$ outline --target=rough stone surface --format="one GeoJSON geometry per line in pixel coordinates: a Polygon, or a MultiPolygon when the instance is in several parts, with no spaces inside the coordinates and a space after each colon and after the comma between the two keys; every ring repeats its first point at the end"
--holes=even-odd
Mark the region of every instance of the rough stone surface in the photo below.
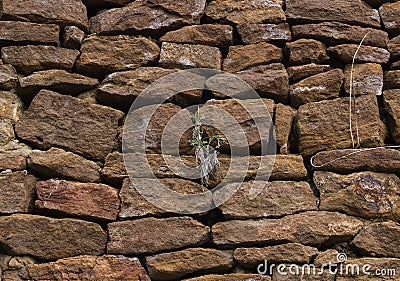
{"type": "Polygon", "coordinates": [[[190,274],[199,273],[207,274],[216,272],[221,273],[229,271],[234,265],[232,254],[228,252],[225,252],[213,249],[197,248],[192,248],[170,253],[165,253],[153,256],[147,257],[146,261],[151,279],[154,280],[174,280],[179,279],[190,274]]]}
{"type": "Polygon", "coordinates": [[[23,107],[23,105],[21,101],[17,95],[11,92],[5,91],[0,91],[0,120],[5,121],[7,121],[12,124],[16,124],[20,119],[22,115],[23,107]]]}
{"type": "Polygon", "coordinates": [[[185,279],[185,281],[269,281],[272,279],[268,276],[264,276],[257,274],[249,274],[233,273],[231,274],[220,275],[214,274],[206,275],[198,277],[191,278],[189,279],[185,279]]]}
{"type": "Polygon", "coordinates": [[[39,264],[29,265],[23,275],[24,279],[35,280],[53,280],[57,281],[66,280],[80,280],[84,281],[97,280],[116,280],[135,281],[139,280],[144,281],[151,281],[141,264],[138,258],[131,258],[111,255],[99,256],[101,257],[84,255],[82,256],[61,259],[55,262],[39,264]]]}
{"type": "Polygon", "coordinates": [[[86,8],[80,0],[49,0],[45,1],[41,0],[34,0],[28,2],[24,0],[3,0],[1,10],[1,20],[19,20],[36,22],[41,23],[52,23],[60,25],[60,26],[75,25],[85,30],[88,30],[88,21],[86,8]]]}
{"type": "Polygon", "coordinates": [[[280,49],[273,45],[265,42],[255,44],[242,46],[231,46],[228,53],[227,57],[223,60],[223,70],[227,72],[235,72],[247,69],[254,66],[280,62],[282,61],[283,55],[281,49],[280,49]]]}
{"type": "Polygon", "coordinates": [[[272,125],[272,121],[274,109],[274,101],[267,99],[260,100],[252,99],[244,100],[230,99],[225,100],[212,100],[206,102],[204,107],[200,110],[200,114],[203,116],[204,122],[207,126],[204,131],[209,134],[216,133],[225,141],[221,146],[220,152],[229,153],[230,147],[241,148],[249,148],[251,152],[260,154],[262,148],[262,144],[267,145],[270,135],[270,128],[272,125]],[[239,125],[243,130],[247,141],[244,140],[244,135],[237,132],[239,125]],[[234,117],[230,120],[224,116],[227,113],[234,117]],[[257,124],[254,120],[258,122],[257,124]]]}
{"type": "Polygon", "coordinates": [[[379,9],[379,13],[386,30],[391,33],[394,34],[400,34],[400,5],[399,1],[394,3],[386,3],[382,5],[379,9]]]}
{"type": "Polygon", "coordinates": [[[320,64],[324,62],[329,58],[326,52],[326,48],[325,44],[319,41],[312,39],[298,39],[297,41],[286,43],[286,49],[288,53],[289,57],[289,63],[293,65],[301,65],[313,63],[320,64]]]}
{"type": "Polygon", "coordinates": [[[159,47],[152,41],[143,37],[134,37],[125,35],[113,36],[103,36],[91,35],[85,39],[80,50],[81,54],[76,64],[77,73],[78,72],[88,76],[93,75],[101,77],[116,71],[122,71],[136,68],[155,61],[160,53],[159,47]]]}
{"type": "Polygon", "coordinates": [[[312,24],[296,25],[292,27],[293,36],[295,39],[304,38],[310,38],[318,40],[330,45],[334,45],[346,43],[354,43],[359,44],[365,35],[365,34],[369,33],[362,44],[377,47],[386,47],[389,38],[387,33],[383,31],[371,28],[364,28],[359,26],[336,22],[323,22],[312,24]]]}
{"type": "Polygon", "coordinates": [[[18,91],[20,95],[25,99],[31,100],[41,89],[46,89],[58,92],[64,94],[73,95],[75,96],[94,87],[98,84],[98,80],[93,78],[86,77],[82,75],[70,73],[64,70],[48,70],[35,72],[29,76],[25,77],[19,79],[19,87],[18,91]]]}
{"type": "Polygon", "coordinates": [[[113,254],[124,254],[128,255],[147,254],[193,246],[199,246],[209,241],[210,237],[208,227],[193,219],[188,217],[174,217],[172,218],[159,219],[153,218],[146,218],[130,221],[115,222],[108,224],[109,240],[107,247],[107,252],[113,254]]]}
{"type": "Polygon", "coordinates": [[[24,156],[20,155],[15,155],[4,153],[3,155],[1,152],[0,157],[0,171],[10,170],[13,171],[18,171],[25,170],[26,168],[26,159],[24,156]]]}
{"type": "Polygon", "coordinates": [[[81,46],[85,37],[85,33],[77,27],[75,26],[67,26],[64,28],[63,35],[63,46],[67,48],[76,49],[80,49],[81,46]]]}
{"type": "Polygon", "coordinates": [[[28,175],[26,171],[19,171],[17,172],[0,174],[0,184],[1,188],[0,199],[0,213],[3,214],[22,213],[26,213],[32,210],[34,200],[36,179],[32,175],[28,175]]]}
{"type": "Polygon", "coordinates": [[[370,26],[380,28],[380,19],[378,11],[371,8],[361,0],[348,1],[344,0],[323,1],[303,0],[286,0],[286,15],[288,19],[299,23],[304,22],[331,21],[335,21],[363,26],[370,26]]]}
{"type": "Polygon", "coordinates": [[[210,68],[220,70],[222,61],[222,56],[218,48],[209,46],[202,45],[180,44],[171,43],[167,42],[163,42],[162,44],[160,56],[159,65],[166,68],[177,68],[181,69],[190,68],[210,68]]]}
{"type": "Polygon", "coordinates": [[[230,22],[235,24],[250,23],[279,23],[285,21],[286,17],[282,9],[282,1],[278,0],[266,1],[260,1],[256,2],[248,0],[242,0],[238,1],[230,0],[216,0],[207,5],[205,12],[206,15],[214,20],[218,20],[224,22],[230,22]]]}
{"type": "Polygon", "coordinates": [[[214,46],[217,47],[226,47],[232,45],[233,37],[233,28],[228,25],[206,24],[202,25],[186,26],[178,30],[168,32],[160,38],[160,41],[164,42],[183,43],[214,46]]]}
{"type": "Polygon", "coordinates": [[[298,66],[292,66],[287,68],[287,72],[289,77],[290,82],[296,82],[304,79],[311,76],[315,75],[332,70],[331,66],[329,65],[323,65],[311,63],[311,64],[302,65],[298,66]]]}
{"type": "Polygon", "coordinates": [[[123,156],[121,153],[117,152],[113,152],[109,154],[108,154],[105,159],[105,163],[103,168],[101,171],[101,175],[107,183],[111,184],[111,185],[120,187],[124,178],[128,177],[125,166],[123,156]]]}
{"type": "Polygon", "coordinates": [[[296,108],[304,104],[312,102],[317,102],[322,100],[335,98],[339,97],[340,93],[341,86],[343,81],[343,73],[341,69],[336,69],[314,75],[298,82],[290,87],[290,101],[292,106],[296,108]]]}
{"type": "Polygon", "coordinates": [[[291,215],[278,219],[270,219],[241,221],[235,220],[224,222],[220,222],[212,226],[213,242],[219,247],[228,248],[242,246],[264,246],[287,242],[299,243],[305,245],[320,247],[321,246],[331,245],[336,243],[349,240],[356,235],[363,226],[362,222],[356,218],[333,212],[314,211],[291,215]]]}
{"type": "Polygon", "coordinates": [[[238,191],[224,203],[218,207],[226,219],[249,219],[279,217],[305,211],[317,210],[316,197],[314,197],[311,187],[305,182],[275,181],[264,184],[261,182],[257,182],[265,186],[257,197],[251,200],[249,197],[250,190],[253,186],[253,182],[237,183],[227,184],[233,189],[239,187],[238,191]]]}
{"type": "Polygon", "coordinates": [[[291,40],[291,32],[288,23],[274,24],[259,24],[245,23],[243,24],[239,24],[237,27],[238,32],[241,37],[242,41],[246,44],[255,44],[260,42],[264,42],[283,43],[291,40]]]}
{"type": "MultiPolygon", "coordinates": [[[[119,218],[124,219],[147,216],[161,216],[169,213],[167,211],[155,206],[146,200],[136,189],[138,187],[142,190],[148,186],[155,186],[160,182],[165,186],[174,191],[183,194],[198,194],[203,192],[204,187],[197,183],[182,179],[176,178],[154,179],[143,179],[137,178],[132,182],[128,179],[124,179],[121,191],[120,190],[119,196],[121,200],[121,209],[119,213],[119,218]]],[[[204,205],[204,202],[201,202],[197,205],[193,205],[194,208],[199,207],[204,205]]],[[[211,207],[213,202],[211,196],[210,198],[208,206],[211,207]]],[[[150,194],[153,191],[149,190],[150,194]]],[[[181,209],[184,210],[183,206],[181,209]]]]}
{"type": "MultiPolygon", "coordinates": [[[[296,121],[299,149],[301,155],[311,155],[324,150],[330,150],[348,148],[352,147],[352,142],[349,129],[349,120],[348,111],[349,103],[348,98],[341,98],[333,100],[306,104],[300,107],[297,113],[297,123],[296,121]]],[[[371,95],[367,95],[356,98],[357,107],[362,109],[357,113],[358,120],[359,134],[361,147],[376,147],[384,145],[385,130],[379,116],[379,111],[376,97],[371,95]]],[[[355,124],[355,118],[353,114],[353,124],[355,124]]]]}
{"type": "Polygon", "coordinates": [[[387,148],[378,148],[376,149],[349,149],[326,151],[317,153],[313,159],[314,169],[330,171],[338,173],[348,173],[364,171],[369,171],[385,173],[395,173],[400,175],[400,153],[398,150],[387,148]]]}
{"type": "Polygon", "coordinates": [[[234,257],[237,262],[242,266],[248,268],[255,268],[266,260],[270,263],[285,263],[306,264],[310,263],[312,258],[318,254],[318,249],[312,247],[306,246],[296,243],[289,243],[280,245],[260,248],[239,248],[235,249],[234,253],[234,257]]]}
{"type": "Polygon", "coordinates": [[[115,221],[119,211],[119,205],[118,190],[103,184],[71,182],[63,180],[52,179],[47,181],[41,181],[36,184],[36,189],[38,198],[35,202],[35,208],[43,213],[52,213],[69,215],[85,219],[97,221],[115,221]]]}
{"type": "Polygon", "coordinates": [[[91,222],[87,222],[75,219],[57,219],[34,215],[22,214],[16,214],[6,217],[0,217],[0,242],[4,247],[7,254],[22,255],[28,255],[41,260],[52,260],[79,255],[100,255],[104,253],[107,239],[107,234],[102,230],[100,226],[91,222]]]}
{"type": "Polygon", "coordinates": [[[289,93],[289,82],[288,75],[285,68],[282,64],[275,63],[270,65],[263,65],[252,67],[246,70],[240,71],[235,74],[242,79],[250,85],[261,97],[273,99],[274,101],[279,102],[287,103],[289,98],[288,91],[289,93]]]}
{"type": "Polygon", "coordinates": [[[396,175],[390,174],[381,174],[370,172],[363,172],[347,175],[341,175],[330,172],[318,171],[313,175],[314,182],[320,193],[320,204],[319,208],[322,210],[344,212],[351,215],[368,218],[384,218],[388,219],[399,220],[400,216],[400,211],[396,206],[400,204],[399,190],[400,180],[396,175]]]}
{"type": "Polygon", "coordinates": [[[339,252],[337,250],[333,249],[329,249],[322,252],[321,252],[315,257],[314,262],[315,265],[319,265],[320,266],[324,264],[335,263],[339,262],[338,261],[338,256],[339,252]]]}
{"type": "Polygon", "coordinates": [[[387,114],[388,123],[391,134],[395,142],[398,144],[400,143],[400,99],[399,101],[400,95],[400,89],[396,89],[394,90],[386,90],[383,95],[384,99],[384,104],[387,114]]]}
{"type": "Polygon", "coordinates": [[[392,71],[387,71],[384,75],[384,89],[400,89],[400,70],[390,70],[392,71]]]}
{"type": "Polygon", "coordinates": [[[33,145],[42,149],[48,149],[53,146],[69,150],[75,153],[83,155],[94,159],[103,160],[107,154],[112,151],[117,134],[118,124],[124,115],[120,112],[112,109],[97,105],[90,104],[84,101],[73,97],[61,95],[57,93],[46,90],[42,90],[34,99],[24,116],[16,126],[16,131],[19,137],[27,141],[33,145]]]}
{"type": "Polygon", "coordinates": [[[90,19],[90,30],[92,33],[107,34],[137,34],[158,36],[166,31],[178,28],[188,24],[199,24],[201,15],[203,14],[206,2],[205,0],[193,0],[187,1],[184,5],[178,1],[174,0],[164,1],[154,0],[148,1],[135,1],[122,8],[112,9],[103,11],[90,19]]]}
{"type": "Polygon", "coordinates": [[[393,38],[388,42],[387,47],[391,55],[391,59],[400,59],[400,36],[398,36],[393,38]]]}
{"type": "Polygon", "coordinates": [[[274,125],[276,142],[279,147],[279,152],[282,154],[288,154],[290,150],[290,144],[289,140],[292,129],[292,125],[295,115],[295,111],[289,106],[281,104],[277,104],[275,107],[275,116],[274,125]]]}
{"type": "Polygon", "coordinates": [[[12,65],[8,65],[6,64],[4,65],[0,65],[0,89],[3,90],[11,90],[16,88],[17,83],[18,79],[16,71],[12,65]]]}
{"type": "Polygon", "coordinates": [[[15,138],[14,130],[13,126],[9,121],[5,120],[0,120],[0,146],[3,146],[10,142],[11,140],[15,138]]]}
{"type": "Polygon", "coordinates": [[[45,152],[34,151],[29,155],[28,162],[29,169],[34,173],[39,175],[43,179],[56,178],[60,178],[68,180],[74,180],[82,182],[101,182],[100,171],[100,167],[95,162],[87,160],[84,158],[71,152],[67,152],[61,149],[56,148],[52,148],[45,152]]]}
{"type": "Polygon", "coordinates": [[[143,90],[158,79],[175,72],[177,70],[171,69],[166,69],[155,67],[141,67],[134,70],[125,71],[113,73],[107,76],[100,85],[97,92],[96,97],[101,103],[107,105],[124,110],[128,110],[135,99],[143,90]]]}
{"type": "Polygon", "coordinates": [[[0,45],[16,45],[39,44],[45,44],[57,46],[60,45],[59,36],[60,28],[58,25],[50,24],[39,24],[26,22],[8,21],[2,21],[0,28],[0,45]]]}
{"type": "MultiPolygon", "coordinates": [[[[355,59],[355,63],[368,63],[368,62],[380,64],[384,64],[388,62],[390,57],[390,53],[385,49],[376,47],[366,46],[362,45],[360,48],[355,59]]],[[[355,53],[358,47],[358,44],[344,44],[331,47],[327,48],[328,54],[331,53],[347,64],[351,64],[355,53]]]]}
{"type": "Polygon", "coordinates": [[[358,250],[364,254],[371,256],[382,257],[391,257],[400,258],[400,247],[398,243],[400,236],[400,227],[398,223],[391,221],[383,222],[372,223],[364,227],[355,238],[352,243],[356,248],[358,250]]]}
{"type": "MultiPolygon", "coordinates": [[[[381,65],[372,63],[367,63],[365,64],[355,64],[353,67],[353,76],[352,94],[357,96],[370,94],[375,95],[381,95],[383,87],[383,71],[381,65]]],[[[344,89],[347,94],[351,93],[350,92],[350,79],[352,70],[351,65],[346,65],[344,73],[344,89]]]]}
{"type": "Polygon", "coordinates": [[[10,46],[1,48],[2,60],[6,63],[13,65],[18,71],[29,74],[35,71],[50,69],[63,69],[69,71],[71,71],[79,54],[79,50],[73,50],[64,48],[60,48],[52,46],[47,46],[39,45],[41,46],[28,45],[26,46],[10,46]]]}

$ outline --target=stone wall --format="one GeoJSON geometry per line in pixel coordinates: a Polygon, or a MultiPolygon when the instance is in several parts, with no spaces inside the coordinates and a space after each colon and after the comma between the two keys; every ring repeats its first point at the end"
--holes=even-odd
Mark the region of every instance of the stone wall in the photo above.
{"type": "MultiPolygon", "coordinates": [[[[351,264],[370,264],[373,269],[400,269],[400,151],[380,146],[400,144],[400,1],[380,0],[215,0],[137,0],[2,0],[0,18],[0,276],[3,281],[38,280],[269,280],[368,280],[363,277],[340,276],[325,271],[322,276],[285,276],[277,273],[257,275],[257,266],[265,261],[278,264],[338,263],[337,254],[346,253],[351,264]],[[255,179],[258,163],[271,155],[260,155],[260,137],[255,134],[252,122],[235,100],[225,99],[223,93],[207,91],[182,92],[161,106],[148,126],[151,130],[147,158],[159,180],[174,191],[189,194],[202,193],[199,181],[179,178],[160,156],[160,136],[169,118],[188,106],[206,102],[226,110],[238,119],[248,138],[252,154],[245,181],[228,201],[211,211],[189,216],[175,214],[155,207],[142,198],[134,187],[152,188],[157,180],[144,175],[130,180],[126,173],[121,150],[122,127],[129,107],[142,90],[160,77],[188,68],[210,68],[231,73],[249,83],[258,93],[271,113],[275,125],[277,154],[269,182],[259,196],[250,201],[247,194],[255,179]],[[349,114],[349,89],[356,96],[351,118],[349,114]]],[[[229,166],[229,147],[221,147],[220,168],[210,183],[214,187],[224,176],[229,166]]],[[[193,151],[185,134],[180,149],[187,163],[195,163],[193,151]]],[[[187,83],[218,84],[218,77],[195,76],[187,83]]],[[[144,164],[143,155],[134,155],[131,160],[139,167],[144,164]]],[[[375,276],[369,280],[389,280],[375,276]]]]}

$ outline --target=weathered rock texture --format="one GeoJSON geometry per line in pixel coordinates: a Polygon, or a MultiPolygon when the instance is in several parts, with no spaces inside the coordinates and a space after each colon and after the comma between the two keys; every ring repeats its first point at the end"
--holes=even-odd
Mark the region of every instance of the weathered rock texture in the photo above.
{"type": "Polygon", "coordinates": [[[267,275],[254,274],[265,264],[324,264],[337,262],[338,254],[345,253],[349,259],[343,265],[371,265],[371,269],[400,269],[399,242],[400,196],[400,0],[186,0],[0,0],[0,280],[5,281],[128,280],[257,281],[318,280],[341,281],[399,279],[379,276],[343,276],[325,271],[320,277],[306,273],[298,276],[282,275],[272,265],[267,275]],[[197,110],[201,115],[203,137],[219,136],[224,142],[217,150],[218,165],[205,186],[201,184],[200,160],[193,145],[193,115],[197,110]],[[166,198],[159,186],[169,189],[182,199],[166,198]],[[225,192],[238,190],[227,199],[225,192]]]}

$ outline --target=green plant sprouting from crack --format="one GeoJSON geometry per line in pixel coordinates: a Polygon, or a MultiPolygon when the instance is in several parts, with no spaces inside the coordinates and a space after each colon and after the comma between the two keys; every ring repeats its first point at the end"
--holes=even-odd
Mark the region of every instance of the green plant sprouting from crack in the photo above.
{"type": "Polygon", "coordinates": [[[198,169],[199,167],[201,183],[204,187],[209,187],[209,176],[215,173],[219,166],[218,154],[218,150],[224,142],[222,138],[214,134],[210,136],[205,136],[202,127],[202,120],[203,118],[200,114],[199,107],[196,112],[191,114],[192,121],[194,126],[192,135],[191,144],[195,151],[196,161],[198,169]],[[212,143],[216,143],[215,147],[212,146],[212,143]]]}

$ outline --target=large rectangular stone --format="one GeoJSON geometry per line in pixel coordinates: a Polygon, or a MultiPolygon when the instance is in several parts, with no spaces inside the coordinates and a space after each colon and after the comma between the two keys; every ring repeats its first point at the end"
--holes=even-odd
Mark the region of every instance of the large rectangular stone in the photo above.
{"type": "Polygon", "coordinates": [[[15,214],[10,216],[0,217],[0,243],[7,254],[18,255],[28,255],[41,260],[53,260],[80,255],[102,255],[105,251],[107,238],[107,234],[98,224],[75,219],[57,219],[34,215],[22,214],[15,214]]]}
{"type": "MultiPolygon", "coordinates": [[[[349,115],[349,98],[339,98],[337,99],[305,104],[300,107],[297,113],[297,129],[299,150],[300,154],[308,156],[312,155],[319,151],[349,148],[353,145],[350,132],[349,115]]],[[[376,147],[384,145],[385,131],[384,123],[380,120],[378,104],[376,97],[372,95],[367,95],[356,98],[357,113],[352,115],[352,133],[356,136],[356,117],[357,117],[359,137],[361,147],[376,147]]],[[[357,139],[355,136],[353,144],[357,145],[357,139]]]]}
{"type": "Polygon", "coordinates": [[[117,135],[118,125],[123,116],[122,112],[103,106],[92,104],[86,101],[73,97],[60,94],[46,90],[42,90],[34,99],[24,116],[16,126],[17,135],[34,146],[43,149],[48,149],[53,146],[65,149],[92,159],[100,160],[104,160],[105,156],[113,150],[117,135]]]}
{"type": "Polygon", "coordinates": [[[159,219],[153,218],[145,218],[137,220],[129,221],[116,222],[108,224],[109,240],[107,248],[108,253],[130,255],[147,254],[193,246],[199,246],[209,241],[210,237],[208,227],[189,217],[174,217],[172,218],[159,219]]]}
{"type": "Polygon", "coordinates": [[[297,214],[289,215],[279,219],[248,220],[245,221],[235,220],[213,224],[212,231],[213,241],[217,247],[226,248],[234,248],[240,246],[266,246],[286,242],[290,242],[317,247],[333,245],[340,242],[347,241],[353,238],[363,226],[363,222],[356,218],[335,212],[313,211],[297,214]]]}

